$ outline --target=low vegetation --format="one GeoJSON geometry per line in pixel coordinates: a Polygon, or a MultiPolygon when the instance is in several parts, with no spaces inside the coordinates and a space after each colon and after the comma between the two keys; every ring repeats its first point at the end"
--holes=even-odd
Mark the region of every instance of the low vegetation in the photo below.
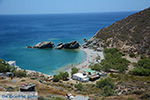
{"type": "Polygon", "coordinates": [[[83,88],[83,87],[82,83],[78,83],[80,84],[75,84],[75,87],[76,89],[81,91],[83,88]]]}
{"type": "Polygon", "coordinates": [[[146,56],[141,56],[141,59],[136,63],[133,65],[137,68],[132,69],[130,72],[130,74],[134,75],[145,76],[150,76],[150,58],[144,57],[146,56]]]}
{"type": "Polygon", "coordinates": [[[150,100],[150,92],[142,94],[141,99],[144,100],[150,100]]]}
{"type": "Polygon", "coordinates": [[[130,57],[135,57],[135,54],[129,54],[130,57]]]}
{"type": "Polygon", "coordinates": [[[26,71],[26,70],[23,71],[21,70],[17,71],[14,71],[14,76],[21,77],[26,77],[27,76],[26,71]]]}
{"type": "Polygon", "coordinates": [[[122,73],[125,72],[126,68],[127,70],[128,65],[130,62],[124,58],[122,58],[122,56],[123,54],[119,52],[120,51],[115,48],[111,48],[113,49],[105,49],[104,51],[105,55],[105,59],[100,62],[102,63],[98,63],[93,65],[88,66],[93,70],[99,71],[102,70],[108,72],[112,69],[117,70],[122,73]]]}
{"type": "Polygon", "coordinates": [[[109,77],[105,77],[107,78],[102,78],[102,79],[96,82],[96,87],[100,88],[102,90],[100,94],[103,96],[110,96],[115,95],[115,90],[114,92],[115,85],[111,78],[109,77]]]}

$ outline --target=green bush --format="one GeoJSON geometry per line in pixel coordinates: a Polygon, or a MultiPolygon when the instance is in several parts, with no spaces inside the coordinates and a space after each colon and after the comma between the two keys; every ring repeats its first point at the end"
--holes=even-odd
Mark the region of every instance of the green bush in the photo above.
{"type": "Polygon", "coordinates": [[[136,68],[131,70],[130,73],[130,74],[144,76],[150,76],[150,58],[144,57],[146,56],[142,57],[141,55],[142,60],[141,58],[138,62],[139,63],[134,63],[134,65],[136,68]]]}
{"type": "Polygon", "coordinates": [[[69,76],[68,72],[60,72],[59,74],[61,79],[63,80],[67,80],[67,79],[69,76]]]}
{"type": "Polygon", "coordinates": [[[125,56],[125,54],[122,54],[122,56],[125,56]]]}
{"type": "Polygon", "coordinates": [[[89,67],[90,68],[93,70],[99,71],[102,70],[102,66],[98,63],[97,63],[93,65],[90,64],[89,67]]]}
{"type": "Polygon", "coordinates": [[[27,70],[21,71],[23,70],[18,70],[20,71],[15,71],[14,74],[14,76],[21,77],[26,77],[27,76],[26,71],[27,70]]]}
{"type": "Polygon", "coordinates": [[[115,93],[114,89],[113,89],[109,86],[105,86],[104,88],[103,86],[101,93],[100,92],[101,95],[106,97],[107,96],[113,96],[115,93]]]}
{"type": "Polygon", "coordinates": [[[111,73],[109,76],[113,78],[117,78],[121,76],[118,74],[111,73]]]}
{"type": "Polygon", "coordinates": [[[130,71],[130,74],[134,75],[145,76],[150,76],[150,69],[147,69],[140,67],[136,68],[135,68],[130,71]]]}
{"type": "Polygon", "coordinates": [[[124,53],[120,52],[117,54],[124,55],[122,54],[124,53]]]}
{"type": "Polygon", "coordinates": [[[138,64],[138,67],[142,67],[148,69],[150,69],[150,58],[146,58],[144,59],[140,59],[137,64],[138,64]]]}
{"type": "Polygon", "coordinates": [[[68,72],[60,72],[59,75],[55,75],[53,76],[53,80],[54,82],[58,82],[60,80],[67,80],[67,79],[69,76],[68,72]]]}
{"type": "Polygon", "coordinates": [[[109,77],[105,77],[107,78],[103,78],[96,82],[96,87],[100,88],[104,88],[106,86],[110,86],[110,88],[114,88],[115,85],[114,84],[111,78],[109,77]]]}
{"type": "Polygon", "coordinates": [[[115,48],[110,48],[112,49],[104,49],[104,53],[107,53],[105,54],[109,53],[113,54],[118,52],[119,50],[115,48]]]}
{"type": "Polygon", "coordinates": [[[71,72],[71,76],[72,75],[78,72],[78,69],[75,67],[74,67],[70,70],[72,70],[71,72]]]}
{"type": "Polygon", "coordinates": [[[103,96],[111,96],[115,94],[114,87],[115,89],[115,85],[110,77],[105,77],[107,78],[102,78],[102,79],[96,82],[96,87],[100,88],[102,90],[100,94],[103,96]]]}
{"type": "Polygon", "coordinates": [[[130,57],[135,57],[135,54],[129,54],[130,57]]]}
{"type": "Polygon", "coordinates": [[[54,75],[53,77],[53,81],[56,82],[58,82],[61,78],[61,76],[59,75],[54,75]]]}
{"type": "Polygon", "coordinates": [[[98,70],[109,71],[111,70],[109,69],[113,69],[118,70],[122,73],[124,73],[128,66],[128,65],[130,62],[124,58],[122,58],[122,53],[120,52],[118,52],[118,50],[114,48],[112,49],[105,49],[104,51],[105,55],[105,59],[103,61],[102,59],[100,65],[96,66],[98,65],[92,66],[90,67],[94,70],[100,71],[98,70]]]}

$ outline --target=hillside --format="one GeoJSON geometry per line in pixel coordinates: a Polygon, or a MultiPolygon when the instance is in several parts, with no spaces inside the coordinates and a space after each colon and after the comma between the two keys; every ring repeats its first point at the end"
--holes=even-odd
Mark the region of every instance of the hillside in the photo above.
{"type": "Polygon", "coordinates": [[[109,26],[100,30],[90,39],[82,46],[85,48],[93,48],[95,49],[100,47],[105,48],[117,48],[125,53],[143,54],[150,56],[150,8],[144,10],[129,16],[121,20],[116,22],[109,26]]]}

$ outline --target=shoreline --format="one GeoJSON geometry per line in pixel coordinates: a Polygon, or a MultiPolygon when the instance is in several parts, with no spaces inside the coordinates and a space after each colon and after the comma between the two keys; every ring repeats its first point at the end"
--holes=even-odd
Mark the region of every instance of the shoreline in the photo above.
{"type": "MultiPolygon", "coordinates": [[[[103,58],[104,60],[104,57],[103,52],[92,50],[94,49],[84,48],[80,48],[80,51],[81,49],[84,53],[85,51],[86,56],[85,61],[84,61],[81,63],[80,63],[75,66],[72,66],[77,68],[80,70],[78,71],[88,68],[88,66],[92,63],[97,63],[101,61],[103,58]],[[100,56],[100,60],[97,61],[96,58],[98,56],[100,56]]],[[[69,70],[65,70],[70,74],[71,72],[71,68],[67,69],[69,70]]]]}
{"type": "Polygon", "coordinates": [[[81,48],[79,48],[80,50],[84,52],[86,57],[85,57],[84,61],[82,61],[79,63],[74,63],[76,64],[72,63],[71,63],[67,65],[61,67],[54,71],[54,72],[59,73],[60,71],[67,72],[69,71],[67,70],[69,70],[73,67],[78,66],[86,61],[87,57],[87,52],[86,52],[81,48]]]}
{"type": "MultiPolygon", "coordinates": [[[[79,70],[79,71],[83,69],[88,68],[88,66],[92,63],[96,63],[100,62],[103,58],[104,60],[104,57],[103,52],[93,50],[93,49],[86,48],[82,48],[82,47],[78,49],[82,50],[86,55],[85,60],[79,63],[75,64],[71,64],[64,66],[61,67],[54,71],[54,73],[55,71],[57,75],[60,71],[66,72],[70,73],[68,74],[71,75],[71,68],[74,67],[78,68],[79,70]],[[97,62],[96,59],[97,56],[100,56],[100,60],[97,62]]],[[[26,70],[27,74],[33,74],[37,73],[41,75],[43,75],[47,77],[50,77],[54,75],[43,74],[45,73],[43,73],[38,71],[25,69],[21,69],[20,67],[17,69],[22,70],[26,70]]]]}
{"type": "Polygon", "coordinates": [[[84,48],[78,48],[81,50],[86,54],[86,56],[85,60],[80,63],[75,64],[71,64],[67,66],[62,67],[55,71],[58,73],[61,71],[68,72],[70,76],[71,74],[71,68],[74,67],[78,68],[79,70],[79,71],[84,69],[87,68],[88,68],[88,66],[92,63],[97,63],[101,61],[103,58],[104,60],[104,57],[103,52],[92,50],[94,49],[84,48]],[[97,61],[96,58],[98,56],[100,56],[100,60],[97,61]]]}

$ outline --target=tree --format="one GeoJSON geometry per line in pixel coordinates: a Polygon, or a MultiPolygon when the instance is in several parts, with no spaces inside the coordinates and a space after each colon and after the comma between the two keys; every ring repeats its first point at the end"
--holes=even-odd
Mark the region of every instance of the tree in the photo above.
{"type": "Polygon", "coordinates": [[[63,80],[67,80],[67,79],[69,76],[68,72],[62,72],[62,71],[58,74],[60,75],[54,75],[53,77],[53,81],[56,82],[57,82],[62,79],[63,80]]]}
{"type": "Polygon", "coordinates": [[[53,81],[56,82],[57,82],[61,79],[60,75],[54,75],[53,77],[53,81]]]}
{"type": "Polygon", "coordinates": [[[59,74],[62,80],[67,80],[67,79],[69,76],[68,72],[60,72],[59,74]]]}
{"type": "Polygon", "coordinates": [[[71,75],[72,75],[78,72],[78,69],[75,67],[74,67],[70,70],[72,70],[71,75]]]}
{"type": "Polygon", "coordinates": [[[69,78],[69,73],[67,72],[65,72],[64,75],[64,80],[67,80],[68,76],[69,78]]]}

